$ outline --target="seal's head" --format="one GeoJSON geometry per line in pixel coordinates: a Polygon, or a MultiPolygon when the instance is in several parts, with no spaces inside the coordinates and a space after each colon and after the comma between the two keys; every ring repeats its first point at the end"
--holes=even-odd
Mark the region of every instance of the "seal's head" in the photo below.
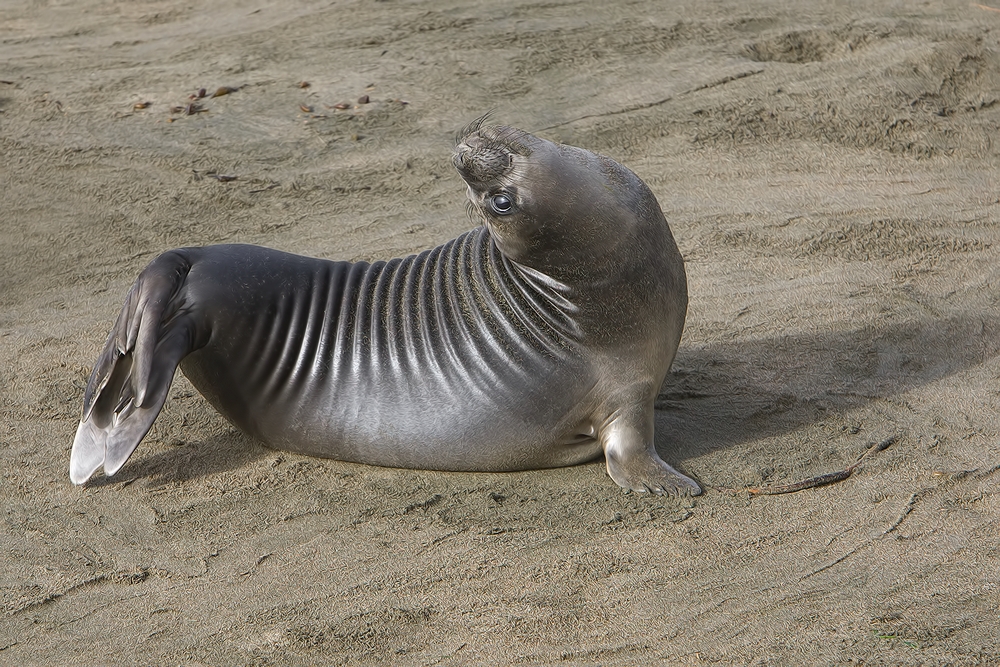
{"type": "Polygon", "coordinates": [[[613,160],[579,148],[550,142],[513,127],[484,125],[482,119],[463,130],[452,161],[467,184],[470,207],[480,215],[501,251],[510,259],[561,280],[573,281],[583,272],[590,275],[627,272],[629,264],[642,261],[651,253],[673,256],[677,251],[667,225],[653,194],[635,174],[613,160]]]}

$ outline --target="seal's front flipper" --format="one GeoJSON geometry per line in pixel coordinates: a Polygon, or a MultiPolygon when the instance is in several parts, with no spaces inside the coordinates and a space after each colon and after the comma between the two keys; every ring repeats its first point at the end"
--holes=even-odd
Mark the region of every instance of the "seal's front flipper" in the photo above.
{"type": "Polygon", "coordinates": [[[652,405],[648,410],[636,411],[632,414],[622,414],[615,417],[601,430],[600,438],[605,454],[608,473],[617,484],[627,490],[674,496],[689,495],[693,496],[701,494],[701,488],[696,482],[665,463],[656,452],[653,443],[652,405]]]}
{"type": "Polygon", "coordinates": [[[193,322],[184,312],[179,294],[191,264],[178,253],[166,253],[155,260],[144,270],[130,290],[120,315],[93,370],[85,393],[83,415],[72,447],[69,476],[74,484],[83,484],[103,465],[106,475],[111,476],[121,468],[149,430],[162,407],[178,364],[193,348],[193,322]]]}

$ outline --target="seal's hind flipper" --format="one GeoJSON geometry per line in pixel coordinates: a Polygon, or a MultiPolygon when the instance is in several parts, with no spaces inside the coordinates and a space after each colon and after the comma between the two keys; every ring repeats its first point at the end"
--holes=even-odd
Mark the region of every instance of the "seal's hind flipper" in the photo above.
{"type": "MultiPolygon", "coordinates": [[[[102,391],[89,418],[80,422],[72,448],[70,468],[71,481],[75,484],[84,484],[103,464],[106,475],[113,475],[125,462],[151,427],[163,404],[172,378],[172,373],[149,394],[150,400],[147,406],[136,408],[133,397],[114,399],[125,394],[130,394],[128,370],[124,370],[126,375],[117,382],[109,381],[102,391]]],[[[131,354],[121,356],[115,370],[121,375],[120,369],[130,369],[131,354]]]]}
{"type": "Polygon", "coordinates": [[[90,377],[84,399],[84,409],[71,452],[70,477],[73,484],[83,484],[103,465],[106,475],[111,476],[121,468],[149,430],[161,410],[178,364],[193,349],[192,321],[184,315],[179,293],[190,267],[187,259],[178,253],[172,252],[160,256],[143,271],[129,292],[122,310],[90,377]]]}

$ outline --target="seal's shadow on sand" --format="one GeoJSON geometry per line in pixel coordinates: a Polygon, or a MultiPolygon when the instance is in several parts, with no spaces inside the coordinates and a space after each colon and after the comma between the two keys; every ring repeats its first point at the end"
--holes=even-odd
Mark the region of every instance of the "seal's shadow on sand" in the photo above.
{"type": "MultiPolygon", "coordinates": [[[[99,476],[87,482],[87,487],[100,487],[109,485],[129,483],[136,480],[145,480],[152,484],[182,482],[239,468],[258,460],[278,453],[235,430],[198,441],[169,447],[167,450],[142,456],[143,442],[124,468],[113,477],[99,476]]],[[[170,410],[168,402],[164,410],[170,410]]]]}
{"type": "MultiPolygon", "coordinates": [[[[971,313],[955,317],[914,321],[873,328],[715,344],[694,350],[683,343],[657,400],[656,447],[665,460],[674,463],[741,444],[788,433],[877,402],[900,401],[902,394],[984,363],[1000,354],[1000,319],[984,313],[971,313]]],[[[891,424],[887,424],[886,436],[891,434],[891,424]]]]}

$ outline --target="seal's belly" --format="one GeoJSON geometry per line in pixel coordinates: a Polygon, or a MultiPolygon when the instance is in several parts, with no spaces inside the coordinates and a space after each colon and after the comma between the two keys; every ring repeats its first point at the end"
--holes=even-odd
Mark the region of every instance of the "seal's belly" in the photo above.
{"type": "Polygon", "coordinates": [[[536,299],[527,298],[490,261],[479,235],[473,232],[433,251],[403,260],[372,264],[316,260],[258,248],[247,259],[253,271],[240,272],[226,246],[206,249],[193,264],[186,286],[212,330],[207,344],[184,359],[182,369],[196,387],[235,425],[278,449],[387,466],[465,470],[509,470],[579,463],[601,453],[585,415],[592,414],[593,373],[571,340],[550,326],[536,299]]]}

